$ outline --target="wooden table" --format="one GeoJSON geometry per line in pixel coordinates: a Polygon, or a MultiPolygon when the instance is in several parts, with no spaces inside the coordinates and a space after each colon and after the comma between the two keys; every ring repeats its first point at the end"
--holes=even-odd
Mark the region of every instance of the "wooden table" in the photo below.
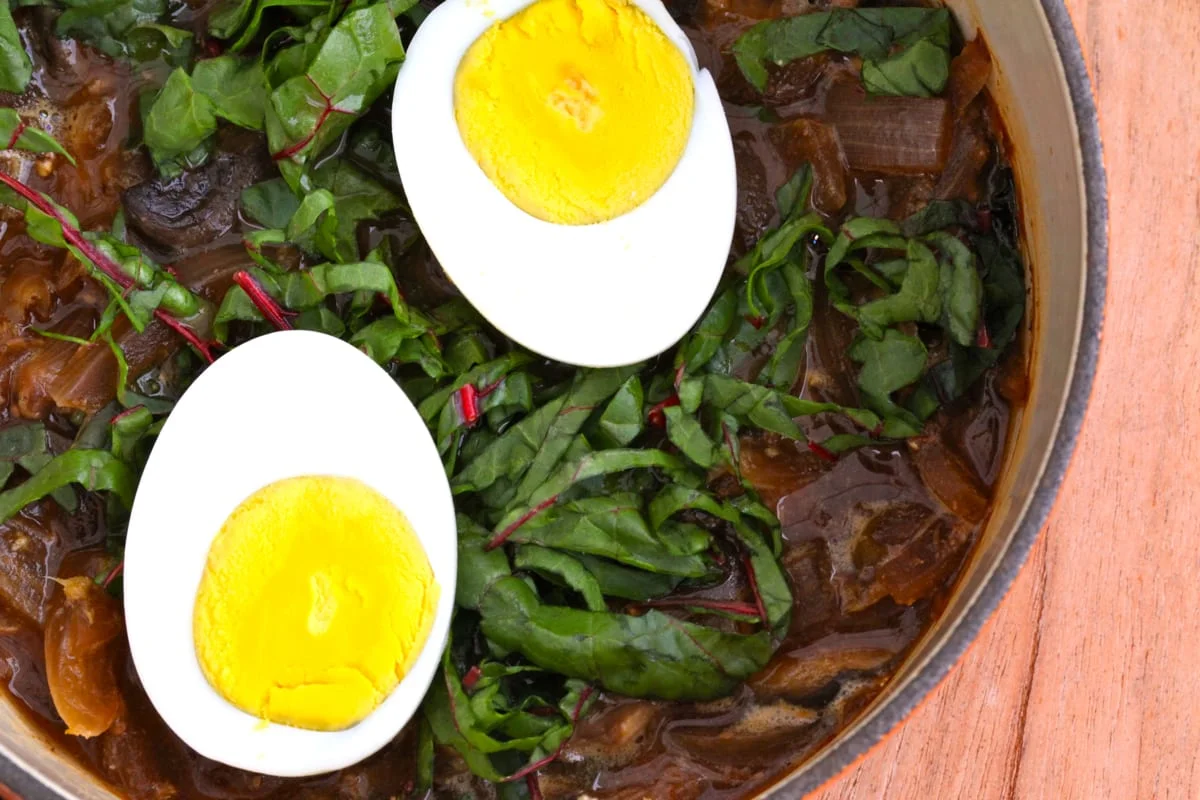
{"type": "Polygon", "coordinates": [[[1200,798],[1200,85],[1200,0],[1068,0],[1097,90],[1111,199],[1111,263],[1105,331],[1094,395],[1078,449],[1056,509],[1014,587],[967,656],[901,729],[810,800],[989,800],[993,798],[1109,800],[1200,798]]]}

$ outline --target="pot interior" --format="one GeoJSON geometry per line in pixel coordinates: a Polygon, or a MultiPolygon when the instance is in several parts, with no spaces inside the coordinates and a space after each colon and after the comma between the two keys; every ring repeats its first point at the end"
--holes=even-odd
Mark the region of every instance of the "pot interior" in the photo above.
{"type": "MultiPolygon", "coordinates": [[[[1007,468],[995,491],[994,513],[945,611],[886,688],[860,717],[771,793],[778,797],[800,797],[833,775],[876,742],[908,712],[946,672],[1002,596],[1033,540],[1021,531],[1041,524],[1066,462],[1060,449],[1069,449],[1079,419],[1065,418],[1082,343],[1090,359],[1097,331],[1083,332],[1088,282],[1088,199],[1078,126],[1066,74],[1041,0],[948,0],[967,34],[982,29],[995,60],[991,91],[1001,109],[1012,144],[1011,155],[1020,191],[1027,261],[1032,265],[1031,301],[1024,341],[1030,358],[1030,402],[1015,423],[1007,468]]],[[[44,794],[39,785],[81,800],[103,800],[114,796],[52,744],[8,703],[0,703],[0,750],[17,768],[5,778],[29,800],[44,794]]]]}

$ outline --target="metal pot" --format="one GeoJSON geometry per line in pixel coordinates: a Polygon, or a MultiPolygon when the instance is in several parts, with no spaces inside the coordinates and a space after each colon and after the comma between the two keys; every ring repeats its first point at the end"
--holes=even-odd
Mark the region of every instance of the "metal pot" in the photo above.
{"type": "MultiPolygon", "coordinates": [[[[996,62],[991,88],[1008,126],[1023,211],[1027,257],[1033,266],[1030,346],[1031,401],[1017,420],[1007,468],[995,492],[996,506],[980,543],[942,617],[926,635],[888,686],[861,716],[817,754],[767,793],[778,798],[800,798],[817,788],[875,745],[927,695],[964,651],[1005,594],[1044,523],[1064,475],[1081,426],[1095,369],[1104,306],[1107,260],[1107,198],[1097,117],[1085,64],[1063,0],[947,0],[968,35],[982,30],[996,62]]],[[[98,800],[113,798],[110,791],[56,748],[7,703],[0,703],[0,780],[25,800],[52,800],[59,797],[98,800]]]]}

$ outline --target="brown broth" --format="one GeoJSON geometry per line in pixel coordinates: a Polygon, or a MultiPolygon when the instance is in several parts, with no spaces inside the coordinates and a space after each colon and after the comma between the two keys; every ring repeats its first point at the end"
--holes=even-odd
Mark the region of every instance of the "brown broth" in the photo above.
{"type": "MultiPolygon", "coordinates": [[[[745,437],[741,468],[781,516],[785,546],[783,560],[798,599],[790,635],[769,665],[728,699],[703,704],[663,703],[604,695],[577,731],[561,759],[540,773],[545,797],[736,798],[768,785],[809,757],[868,706],[941,610],[987,519],[991,493],[1003,467],[1013,414],[1028,392],[1020,346],[1016,346],[967,396],[936,414],[924,436],[906,443],[861,449],[832,464],[793,442],[764,434],[745,437]]],[[[147,700],[123,645],[120,680],[125,707],[112,729],[90,741],[67,736],[47,694],[40,634],[54,590],[47,578],[96,573],[106,562],[101,504],[88,500],[74,516],[43,502],[0,527],[0,675],[11,698],[47,736],[123,794],[133,798],[372,798],[408,796],[415,781],[415,738],[411,727],[371,759],[336,773],[297,781],[260,776],[216,764],[193,753],[166,727],[147,700]]],[[[144,156],[125,150],[144,76],[74,43],[59,43],[38,66],[34,100],[0,95],[0,104],[40,109],[42,122],[81,158],[78,169],[59,162],[43,177],[32,159],[0,153],[0,164],[75,211],[86,226],[107,226],[119,204],[121,191],[151,175],[144,156]]],[[[736,104],[756,101],[726,53],[733,39],[754,22],[782,14],[779,0],[713,0],[685,9],[673,8],[725,97],[737,160],[739,199],[733,256],[743,253],[777,221],[773,194],[798,165],[780,126],[824,113],[828,95],[853,68],[844,60],[817,58],[778,72],[768,90],[773,116],[736,104]]],[[[52,382],[79,348],[33,335],[31,326],[90,332],[108,298],[61,253],[29,241],[19,220],[0,215],[0,426],[9,419],[42,418],[69,443],[72,410],[56,407],[52,382]]],[[[966,155],[940,175],[892,176],[849,170],[844,177],[846,212],[899,217],[933,196],[978,200],[986,169],[1002,157],[1002,133],[982,96],[958,117],[954,147],[966,155]],[[970,154],[982,140],[988,152],[970,154]]],[[[845,355],[854,325],[829,307],[818,285],[817,307],[808,342],[806,373],[795,391],[813,399],[855,403],[852,366],[845,355]]],[[[244,256],[239,251],[205,245],[179,253],[185,281],[217,295],[244,256]]],[[[409,296],[436,302],[453,290],[423,245],[396,269],[409,296]]],[[[472,777],[453,751],[440,752],[433,797],[495,796],[495,789],[472,777]]],[[[412,236],[410,221],[378,224],[368,236],[412,236]]],[[[838,432],[839,420],[819,417],[805,423],[816,435],[838,432]]],[[[24,25],[43,24],[34,8],[17,14],[24,25]]],[[[740,587],[707,589],[715,597],[740,587]]],[[[152,351],[161,362],[172,349],[152,351]]]]}

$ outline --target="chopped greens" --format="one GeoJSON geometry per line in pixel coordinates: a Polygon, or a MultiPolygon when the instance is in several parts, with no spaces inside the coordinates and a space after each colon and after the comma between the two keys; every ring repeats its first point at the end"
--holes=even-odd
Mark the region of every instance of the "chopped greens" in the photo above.
{"type": "Polygon", "coordinates": [[[960,398],[999,357],[1017,336],[1025,305],[1024,269],[1018,252],[999,231],[978,229],[975,214],[961,203],[935,202],[903,222],[857,216],[844,222],[825,260],[824,281],[834,308],[858,322],[861,334],[848,353],[861,366],[858,383],[865,405],[884,419],[882,434],[899,439],[920,434],[924,421],[943,404],[960,398]],[[930,363],[929,353],[921,338],[902,326],[915,324],[939,328],[946,340],[948,356],[930,363]],[[849,285],[857,280],[860,293],[870,296],[863,302],[856,302],[849,285]]]}
{"type": "MultiPolygon", "coordinates": [[[[274,329],[309,328],[348,340],[389,371],[409,394],[434,439],[457,503],[459,570],[451,641],[421,711],[417,784],[430,786],[438,745],[454,748],[475,775],[507,786],[555,760],[601,689],[636,697],[693,702],[723,697],[766,665],[787,636],[797,600],[782,564],[780,522],[742,475],[742,437],[769,436],[801,442],[827,462],[858,446],[920,435],[933,412],[967,392],[1016,338],[1025,309],[1024,271],[1014,237],[979,224],[975,207],[962,201],[935,201],[905,221],[853,216],[836,226],[812,208],[813,171],[804,165],[775,195],[779,221],[736,261],[706,312],[672,354],[648,363],[612,369],[576,369],[548,363],[505,340],[459,299],[431,309],[408,302],[397,283],[397,268],[411,242],[370,239],[361,223],[406,211],[387,137],[366,114],[390,87],[405,57],[397,16],[416,10],[413,1],[224,0],[208,19],[208,33],[224,42],[224,54],[192,61],[192,33],[174,26],[184,12],[160,0],[69,0],[57,26],[115,56],[163,59],[165,80],[143,98],[142,141],[161,174],[174,177],[207,161],[223,124],[262,132],[280,174],[242,191],[246,263],[216,308],[125,239],[123,219],[108,233],[83,230],[72,212],[8,174],[0,173],[0,202],[20,211],[32,239],[70,252],[108,292],[112,301],[89,339],[39,331],[81,345],[108,343],[118,364],[117,402],[86,420],[72,447],[55,453],[41,423],[0,427],[0,523],[48,497],[69,508],[78,488],[109,493],[109,514],[117,530],[169,405],[136,394],[111,326],[123,314],[138,333],[156,320],[170,327],[211,363],[215,350],[274,329]],[[810,391],[809,338],[815,298],[824,297],[859,328],[846,355],[857,366],[856,385],[842,405],[810,391]],[[730,600],[704,595],[728,581],[740,594],[730,600]],[[278,14],[290,24],[272,29],[263,23],[278,14]]],[[[736,40],[732,52],[748,82],[761,91],[769,81],[768,67],[831,51],[862,58],[862,83],[872,94],[932,96],[944,91],[949,74],[951,18],[945,9],[888,7],[822,11],[759,23],[736,40]]],[[[23,91],[32,69],[7,5],[0,9],[0,91],[23,91]]],[[[11,148],[73,156],[12,109],[0,109],[0,136],[11,148]]]]}
{"type": "Polygon", "coordinates": [[[72,484],[77,484],[86,491],[110,491],[126,509],[131,507],[137,480],[136,474],[130,466],[111,453],[103,450],[71,449],[55,457],[41,467],[29,478],[15,487],[0,494],[0,520],[7,520],[24,508],[72,484]]]}
{"type": "MultiPolygon", "coordinates": [[[[207,302],[178,283],[175,279],[136,248],[111,235],[82,230],[75,215],[42,193],[28,187],[6,173],[0,171],[0,203],[23,211],[28,235],[35,240],[54,247],[64,248],[88,268],[92,276],[109,291],[115,305],[139,332],[155,317],[180,335],[208,361],[212,361],[210,345],[204,335],[211,309],[207,302]]],[[[108,317],[97,330],[102,334],[115,317],[108,317]]]]}
{"type": "Polygon", "coordinates": [[[314,187],[310,163],[352,124],[393,82],[404,57],[404,49],[391,10],[385,2],[361,8],[351,7],[327,33],[314,53],[306,44],[295,45],[281,52],[276,61],[278,69],[269,71],[269,90],[265,121],[269,147],[283,177],[294,190],[308,192],[314,187]]]}
{"type": "Polygon", "coordinates": [[[941,94],[949,78],[951,17],[947,9],[887,8],[835,9],[760,22],[736,40],[732,51],[745,78],[760,91],[766,88],[769,76],[767,63],[781,66],[792,61],[830,51],[859,56],[863,59],[862,78],[865,88],[872,94],[930,97],[941,94]]]}
{"type": "Polygon", "coordinates": [[[24,91],[32,75],[32,64],[23,46],[8,3],[2,3],[0,7],[0,91],[19,93],[24,91]]]}
{"type": "Polygon", "coordinates": [[[53,138],[37,127],[29,124],[14,108],[0,108],[0,142],[8,142],[8,148],[37,153],[53,153],[63,155],[70,163],[75,164],[74,158],[53,138]]]}
{"type": "Polygon", "coordinates": [[[248,129],[261,130],[263,126],[263,107],[265,100],[264,78],[258,62],[238,59],[232,55],[199,61],[190,75],[182,69],[175,69],[148,107],[143,126],[144,141],[160,171],[168,175],[177,174],[186,168],[198,166],[207,158],[211,137],[216,133],[218,117],[248,129]]]}

